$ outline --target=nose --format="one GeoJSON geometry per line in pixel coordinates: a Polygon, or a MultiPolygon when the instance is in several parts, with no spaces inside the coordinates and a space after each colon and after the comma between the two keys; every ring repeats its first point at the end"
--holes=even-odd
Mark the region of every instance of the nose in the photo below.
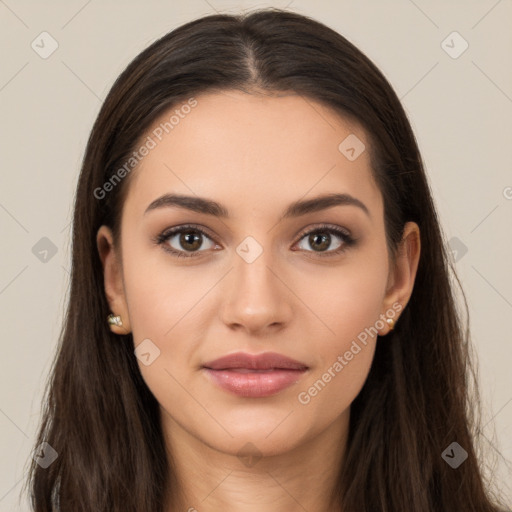
{"type": "Polygon", "coordinates": [[[249,263],[236,254],[234,260],[234,267],[226,278],[223,293],[225,298],[222,303],[221,310],[222,321],[232,329],[245,331],[249,334],[256,334],[263,335],[267,332],[279,330],[289,323],[292,315],[292,300],[294,296],[292,292],[293,287],[290,283],[286,283],[286,279],[278,265],[273,264],[270,251],[264,251],[256,260],[249,263]]]}

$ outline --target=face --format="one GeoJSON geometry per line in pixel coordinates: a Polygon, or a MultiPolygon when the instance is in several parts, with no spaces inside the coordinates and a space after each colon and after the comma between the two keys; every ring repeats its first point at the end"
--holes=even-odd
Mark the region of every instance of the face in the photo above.
{"type": "MultiPolygon", "coordinates": [[[[363,130],[315,101],[292,94],[271,98],[230,91],[196,96],[196,107],[181,110],[168,134],[162,127],[178,106],[159,118],[141,140],[153,140],[155,144],[132,173],[122,216],[121,247],[112,251],[110,230],[103,226],[98,233],[98,244],[105,269],[105,285],[112,312],[123,315],[123,328],[132,332],[142,376],[162,408],[164,425],[167,431],[198,441],[223,452],[235,454],[249,441],[263,454],[275,454],[294,449],[335,425],[347,425],[351,404],[367,379],[378,336],[389,333],[386,316],[397,320],[411,293],[417,261],[404,260],[391,268],[386,247],[382,197],[371,175],[368,140],[363,130]],[[204,364],[237,352],[256,354],[275,352],[302,363],[306,370],[242,371],[206,371],[204,364]],[[345,201],[314,202],[319,198],[333,194],[345,195],[345,201]],[[167,194],[191,197],[185,201],[157,200],[167,194]]],[[[407,225],[406,233],[417,234],[416,226],[407,225]]]]}

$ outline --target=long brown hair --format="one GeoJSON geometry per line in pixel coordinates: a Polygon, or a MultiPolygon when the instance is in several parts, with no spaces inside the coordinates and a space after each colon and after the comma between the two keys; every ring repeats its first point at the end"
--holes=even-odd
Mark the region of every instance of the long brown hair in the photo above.
{"type": "Polygon", "coordinates": [[[141,377],[134,352],[132,335],[113,335],[106,322],[109,307],[104,293],[103,272],[96,245],[96,232],[103,223],[111,227],[119,242],[121,212],[130,176],[115,184],[103,198],[97,193],[126,162],[153,121],[166,110],[202,92],[233,89],[270,94],[287,90],[320,102],[363,126],[371,142],[372,171],[383,197],[387,245],[394,258],[406,221],[415,221],[421,229],[421,254],[413,293],[394,331],[378,343],[369,376],[351,407],[348,447],[333,498],[341,503],[345,512],[430,512],[434,511],[497,512],[478,460],[478,392],[469,394],[475,374],[468,337],[450,279],[456,276],[439,222],[416,141],[401,103],[385,77],[365,55],[341,35],[313,19],[287,11],[271,8],[237,16],[221,14],[196,19],[168,33],[139,54],[114,83],[99,113],[88,142],[77,187],[73,224],[71,281],[68,307],[46,393],[37,446],[46,441],[59,455],[47,469],[32,461],[29,477],[32,505],[35,512],[164,512],[164,499],[172,468],[166,456],[158,403],[141,377]],[[467,459],[454,470],[441,455],[454,441],[467,452],[467,459]]]}

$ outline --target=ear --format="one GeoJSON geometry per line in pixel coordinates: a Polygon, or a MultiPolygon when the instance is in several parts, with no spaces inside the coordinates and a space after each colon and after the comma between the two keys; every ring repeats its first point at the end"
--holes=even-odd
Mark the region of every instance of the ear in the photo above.
{"type": "MultiPolygon", "coordinates": [[[[404,227],[401,243],[398,248],[396,261],[394,267],[390,269],[388,283],[388,287],[383,304],[385,311],[392,311],[397,312],[393,318],[395,322],[399,321],[400,312],[405,308],[412,294],[418,266],[421,248],[420,235],[420,231],[418,225],[413,222],[407,222],[404,227]]],[[[390,318],[392,315],[384,313],[382,317],[390,318]]],[[[386,325],[386,332],[382,334],[387,334],[391,329],[386,325]]]]}
{"type": "MultiPolygon", "coordinates": [[[[106,226],[102,224],[97,233],[96,242],[104,273],[104,284],[106,297],[112,313],[116,316],[121,316],[122,326],[113,325],[109,325],[110,329],[117,334],[129,334],[131,331],[130,321],[124,287],[120,254],[114,245],[112,231],[106,226]]],[[[107,317],[104,321],[107,322],[107,317]]]]}

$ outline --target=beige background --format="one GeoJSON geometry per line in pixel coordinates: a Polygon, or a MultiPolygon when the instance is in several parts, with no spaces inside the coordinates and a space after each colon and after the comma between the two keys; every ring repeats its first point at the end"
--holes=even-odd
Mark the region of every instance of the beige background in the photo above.
{"type": "MultiPolygon", "coordinates": [[[[158,37],[189,20],[216,12],[234,12],[272,5],[310,15],[335,29],[353,42],[381,68],[404,103],[420,145],[447,240],[458,250],[457,268],[469,301],[473,341],[478,355],[484,411],[485,436],[494,444],[484,443],[489,465],[497,470],[493,482],[504,490],[512,506],[512,378],[511,374],[512,262],[512,30],[512,0],[418,0],[370,1],[287,0],[271,2],[204,0],[161,1],[67,0],[45,2],[0,0],[0,37],[3,50],[0,70],[1,148],[0,220],[2,243],[0,274],[1,347],[0,368],[0,511],[29,511],[24,498],[17,502],[39,419],[41,395],[59,332],[69,275],[69,237],[73,195],[86,140],[102,101],[116,77],[136,54],[158,37]],[[442,40],[457,30],[470,46],[456,60],[443,51],[442,40]],[[53,54],[44,60],[30,46],[46,30],[60,45],[53,54]],[[57,252],[42,262],[31,250],[44,236],[51,240],[57,252]]],[[[454,52],[462,47],[460,41],[447,39],[454,52]]]]}

